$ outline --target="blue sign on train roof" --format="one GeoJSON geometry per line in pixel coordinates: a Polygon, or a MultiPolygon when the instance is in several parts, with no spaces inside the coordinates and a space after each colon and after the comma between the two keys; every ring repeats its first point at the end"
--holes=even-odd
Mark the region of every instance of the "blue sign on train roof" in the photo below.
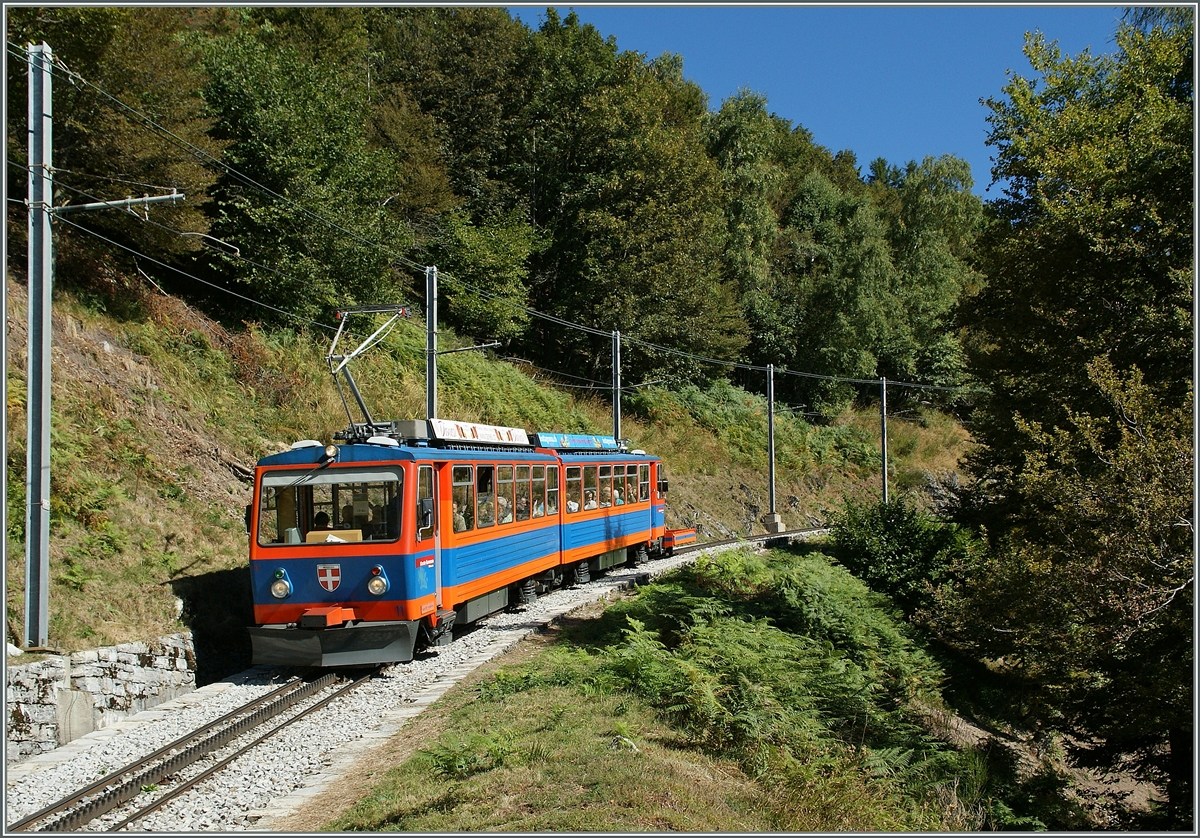
{"type": "Polygon", "coordinates": [[[619,444],[613,436],[577,434],[536,433],[531,435],[537,447],[565,450],[577,449],[604,450],[619,450],[619,444]]]}

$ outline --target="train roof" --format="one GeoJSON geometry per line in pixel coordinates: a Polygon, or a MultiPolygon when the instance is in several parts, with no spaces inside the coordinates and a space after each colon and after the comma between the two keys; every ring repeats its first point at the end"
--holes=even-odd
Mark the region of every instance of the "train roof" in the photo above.
{"type": "MultiPolygon", "coordinates": [[[[349,440],[337,447],[336,462],[344,464],[389,461],[411,461],[419,459],[465,460],[486,459],[490,460],[553,461],[556,455],[566,462],[594,461],[599,455],[610,461],[644,461],[659,459],[639,450],[629,451],[613,436],[582,434],[542,433],[527,434],[523,429],[435,419],[390,422],[370,428],[376,433],[368,437],[366,428],[355,428],[334,437],[349,440]]],[[[293,444],[289,450],[261,458],[257,463],[261,466],[312,465],[328,459],[330,447],[315,440],[303,440],[293,444]]]]}

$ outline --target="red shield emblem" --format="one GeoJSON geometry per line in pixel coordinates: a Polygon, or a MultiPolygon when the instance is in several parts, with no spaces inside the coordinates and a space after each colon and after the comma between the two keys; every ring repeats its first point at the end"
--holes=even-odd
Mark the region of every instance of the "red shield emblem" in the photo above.
{"type": "Polygon", "coordinates": [[[340,583],[340,564],[317,564],[316,570],[319,583],[324,590],[331,592],[336,590],[340,583]]]}

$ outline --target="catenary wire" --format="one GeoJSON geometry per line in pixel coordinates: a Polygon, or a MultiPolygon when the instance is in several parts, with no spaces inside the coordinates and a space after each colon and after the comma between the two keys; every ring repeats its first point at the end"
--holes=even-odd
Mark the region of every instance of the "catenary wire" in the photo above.
{"type": "Polygon", "coordinates": [[[245,301],[273,311],[294,320],[329,331],[335,331],[332,327],[256,300],[195,276],[116,241],[68,219],[60,216],[57,220],[64,223],[98,239],[181,275],[187,278],[229,294],[245,301]]]}

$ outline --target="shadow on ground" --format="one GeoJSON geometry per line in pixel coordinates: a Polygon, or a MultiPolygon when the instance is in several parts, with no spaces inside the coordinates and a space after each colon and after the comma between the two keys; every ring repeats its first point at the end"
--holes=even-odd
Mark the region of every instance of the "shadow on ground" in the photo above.
{"type": "Polygon", "coordinates": [[[249,569],[244,567],[171,580],[174,593],[184,602],[182,620],[192,630],[196,659],[196,683],[200,687],[251,667],[251,649],[247,626],[252,623],[253,615],[250,593],[249,569]]]}

